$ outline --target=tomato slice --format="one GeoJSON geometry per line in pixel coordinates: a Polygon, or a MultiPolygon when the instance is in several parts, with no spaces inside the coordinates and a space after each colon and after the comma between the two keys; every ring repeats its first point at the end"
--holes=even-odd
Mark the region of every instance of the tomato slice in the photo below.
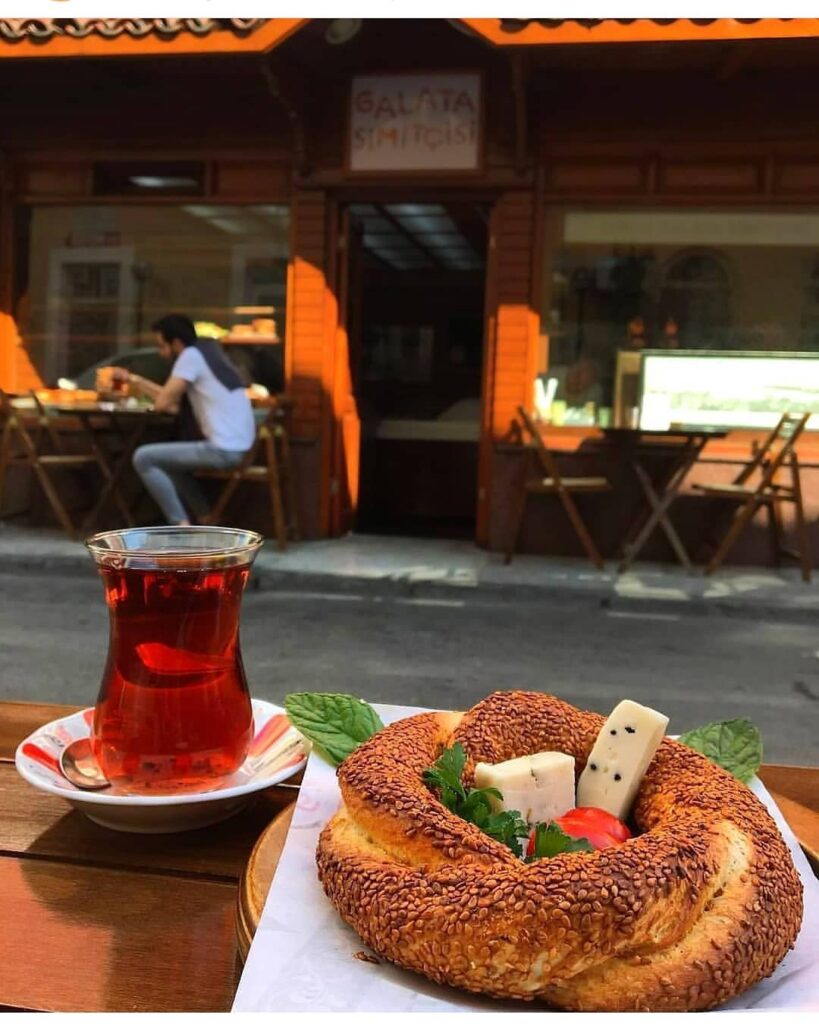
{"type": "Polygon", "coordinates": [[[592,824],[564,817],[556,820],[556,824],[568,835],[575,839],[585,839],[597,850],[601,850],[620,844],[619,840],[609,833],[595,828],[592,824]]]}
{"type": "Polygon", "coordinates": [[[592,807],[579,807],[569,811],[557,822],[563,827],[563,821],[576,822],[588,826],[594,830],[607,833],[620,843],[632,837],[630,830],[619,818],[600,808],[592,807]]]}

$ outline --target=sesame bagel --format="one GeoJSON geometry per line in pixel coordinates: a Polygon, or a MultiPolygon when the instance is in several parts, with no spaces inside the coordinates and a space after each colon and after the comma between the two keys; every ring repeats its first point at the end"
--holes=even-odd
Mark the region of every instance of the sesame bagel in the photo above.
{"type": "Polygon", "coordinates": [[[423,782],[423,774],[447,747],[460,740],[468,755],[464,781],[469,783],[477,761],[494,763],[548,749],[573,755],[580,772],[605,719],[545,694],[505,691],[490,696],[465,713],[424,713],[387,726],[351,754],[337,771],[344,805],[321,833],[317,853],[319,879],[340,915],[372,949],[391,961],[441,983],[499,998],[540,999],[559,1007],[586,1011],[695,1010],[718,1006],[772,973],[799,934],[802,912],[802,887],[787,847],[770,815],[748,787],[695,751],[664,738],[642,782],[632,813],[640,834],[620,845],[592,853],[568,853],[526,864],[504,846],[446,809],[423,782]]]}

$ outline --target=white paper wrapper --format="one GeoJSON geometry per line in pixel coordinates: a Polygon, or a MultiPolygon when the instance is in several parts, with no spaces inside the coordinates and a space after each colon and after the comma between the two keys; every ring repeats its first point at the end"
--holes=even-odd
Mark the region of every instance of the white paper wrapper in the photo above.
{"type": "MultiPolygon", "coordinates": [[[[352,929],[343,923],[318,883],[315,856],[319,833],[341,803],[334,769],[314,753],[309,759],[291,827],[233,1005],[233,1011],[314,1012],[431,1012],[482,1012],[542,1010],[542,1004],[492,1000],[442,986],[386,962],[370,963],[355,954],[372,955],[352,929]]],[[[819,1010],[819,884],[797,842],[770,795],[757,779],[751,787],[771,812],[787,842],[805,887],[805,910],[802,928],[796,945],[771,976],[725,1006],[725,1010],[819,1010]]],[[[385,724],[419,712],[423,709],[384,705],[376,706],[385,724]]]]}

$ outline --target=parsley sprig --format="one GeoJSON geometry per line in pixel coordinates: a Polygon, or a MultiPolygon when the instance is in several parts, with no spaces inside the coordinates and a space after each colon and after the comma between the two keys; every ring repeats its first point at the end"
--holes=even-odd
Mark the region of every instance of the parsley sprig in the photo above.
{"type": "MultiPolygon", "coordinates": [[[[492,799],[502,800],[502,792],[492,787],[466,789],[461,781],[466,762],[466,754],[462,745],[456,742],[453,746],[444,750],[433,766],[424,772],[424,781],[429,787],[438,791],[439,797],[444,806],[459,817],[475,825],[492,838],[506,846],[518,857],[523,857],[522,840],[528,839],[531,829],[518,810],[493,811],[492,799]]],[[[585,840],[575,840],[567,835],[555,823],[541,824],[536,825],[535,852],[528,860],[534,860],[567,852],[592,851],[593,847],[585,840]]]]}
{"type": "Polygon", "coordinates": [[[538,823],[535,827],[534,850],[526,859],[530,862],[568,852],[594,852],[594,848],[589,841],[584,838],[575,839],[567,834],[554,822],[547,823],[538,823]]]}

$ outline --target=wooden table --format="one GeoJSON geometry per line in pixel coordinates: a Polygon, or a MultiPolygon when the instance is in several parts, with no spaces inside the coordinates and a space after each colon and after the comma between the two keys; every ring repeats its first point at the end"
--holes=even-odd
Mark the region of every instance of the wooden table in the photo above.
{"type": "Polygon", "coordinates": [[[726,431],[707,428],[675,428],[667,430],[656,430],[637,428],[607,428],[603,431],[607,437],[624,448],[626,458],[634,470],[646,500],[646,508],[627,532],[623,545],[623,557],[617,570],[621,573],[627,570],[657,527],[662,527],[680,563],[689,571],[692,567],[689,557],[668,515],[668,511],[676,498],[688,474],[695,464],[708,441],[727,436],[726,431]],[[644,465],[644,454],[652,450],[666,454],[671,453],[675,456],[670,460],[668,470],[659,485],[655,484],[644,465]]]}
{"type": "Polygon", "coordinates": [[[138,835],[119,833],[97,826],[60,799],[32,789],[17,773],[13,761],[16,745],[38,726],[74,711],[75,707],[5,702],[0,705],[0,1009],[68,1011],[229,1011],[242,967],[237,955],[235,916],[239,881],[256,841],[275,816],[295,798],[297,786],[269,789],[235,818],[211,828],[172,835],[138,835]]]}
{"type": "Polygon", "coordinates": [[[128,506],[120,490],[123,479],[130,467],[133,454],[150,428],[157,428],[168,434],[174,422],[174,417],[166,413],[159,413],[149,407],[130,408],[111,402],[78,403],[54,404],[43,405],[47,411],[59,416],[76,418],[80,423],[105,481],[96,502],[83,523],[85,533],[92,530],[109,500],[114,499],[128,527],[135,525],[128,506]],[[118,450],[114,451],[101,442],[102,436],[115,437],[119,440],[118,450]]]}
{"type": "MultiPolygon", "coordinates": [[[[286,835],[286,819],[272,820],[295,799],[297,785],[273,787],[236,818],[209,829],[164,836],[121,834],[96,826],[61,800],[34,790],[18,776],[12,760],[17,744],[38,726],[77,709],[70,706],[0,702],[0,999],[0,1009],[68,1011],[226,1011],[231,1007],[241,968],[236,929],[236,911],[242,875],[250,861],[241,891],[239,930],[245,946],[255,926],[286,835]]],[[[819,849],[819,768],[766,767],[761,774],[800,840],[819,849]]]]}

